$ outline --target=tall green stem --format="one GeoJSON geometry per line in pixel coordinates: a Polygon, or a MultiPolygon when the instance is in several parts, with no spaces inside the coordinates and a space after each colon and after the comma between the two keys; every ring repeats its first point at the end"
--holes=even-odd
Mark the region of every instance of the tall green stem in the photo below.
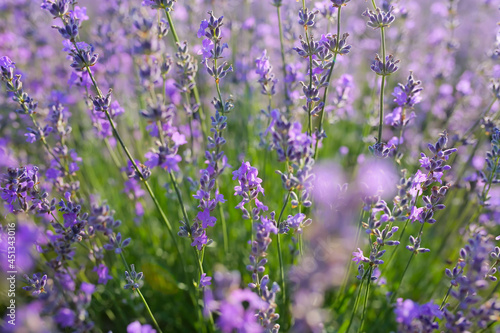
{"type": "MultiPolygon", "coordinates": [[[[138,294],[140,297],[154,324],[158,331],[158,332],[162,333],[162,331],[157,322],[146,300],[142,294],[139,288],[135,289],[135,290],[138,294]]],[[[123,252],[120,252],[120,255],[123,262],[126,268],[126,270],[130,272],[131,270],[124,256],[123,252]]]]}
{"type": "Polygon", "coordinates": [[[349,324],[345,332],[346,333],[348,333],[352,324],[355,313],[356,314],[360,296],[364,282],[365,278],[365,276],[363,276],[358,291],[353,308],[349,322],[349,324]]]}
{"type": "MultiPolygon", "coordinates": [[[[383,69],[384,75],[382,75],[382,79],[380,93],[380,98],[379,105],[380,103],[379,116],[378,140],[379,144],[382,139],[382,133],[384,113],[384,92],[386,76],[385,74],[386,60],[386,54],[385,31],[385,27],[380,27],[381,35],[381,45],[382,57],[383,69]]],[[[372,0],[372,4],[375,11],[377,8],[377,4],[376,6],[375,0],[372,0]]]]}
{"type": "MultiPolygon", "coordinates": [[[[312,54],[309,54],[309,90],[311,90],[313,82],[313,63],[312,54]]],[[[308,111],[308,133],[311,137],[312,135],[312,117],[311,113],[312,101],[311,103],[307,103],[309,104],[308,111]]],[[[308,53],[310,53],[310,42],[309,35],[307,27],[305,24],[304,28],[306,40],[308,47],[308,53]]],[[[304,12],[306,10],[305,1],[305,0],[302,1],[303,8],[304,12]]]]}
{"type": "Polygon", "coordinates": [[[277,10],[277,14],[279,29],[280,47],[282,62],[283,80],[285,96],[285,101],[287,112],[288,114],[289,112],[289,101],[290,101],[287,84],[286,79],[286,63],[284,45],[283,31],[282,27],[280,6],[276,6],[277,10]]]}
{"type": "MultiPolygon", "coordinates": [[[[162,220],[166,226],[181,260],[184,273],[185,269],[184,259],[181,252],[179,247],[171,225],[166,215],[160,205],[148,182],[145,178],[128,149],[117,130],[115,125],[110,115],[108,110],[104,110],[106,116],[109,122],[112,129],[113,134],[119,143],[133,167],[143,182],[157,209],[160,214],[162,220]]],[[[91,70],[89,66],[87,66],[86,69],[94,87],[99,98],[103,98],[104,96],[99,88],[91,70]]],[[[78,53],[80,51],[75,41],[74,46],[78,53]]]]}
{"type": "MultiPolygon", "coordinates": [[[[323,96],[323,107],[321,108],[320,119],[318,129],[321,134],[321,130],[322,131],[327,97],[330,85],[331,78],[334,68],[338,54],[339,49],[340,37],[340,31],[341,9],[339,5],[337,15],[337,40],[336,51],[329,69],[326,85],[323,96]]],[[[314,155],[314,159],[317,160],[319,140],[316,140],[314,155]]]]}
{"type": "MultiPolygon", "coordinates": [[[[279,231],[278,229],[277,240],[277,247],[279,260],[280,270],[280,276],[282,284],[282,298],[283,304],[285,307],[286,301],[286,289],[285,285],[284,268],[282,252],[280,237],[279,231]]],[[[289,191],[285,199],[279,216],[277,221],[278,227],[286,207],[289,200],[290,195],[289,191]]]]}
{"type": "Polygon", "coordinates": [[[136,289],[137,292],[141,299],[153,322],[159,333],[162,333],[162,331],[157,322],[146,300],[140,290],[141,289],[136,289]]]}
{"type": "MultiPolygon", "coordinates": [[[[380,103],[379,117],[378,140],[378,142],[381,142],[382,138],[382,132],[384,117],[384,92],[386,76],[384,74],[382,77],[380,92],[380,98],[379,105],[380,103]]],[[[385,29],[386,28],[382,27],[380,28],[381,32],[382,56],[383,68],[385,74],[386,55],[385,34],[385,29]]]]}
{"type": "MultiPolygon", "coordinates": [[[[197,86],[195,85],[192,90],[192,92],[196,102],[199,106],[198,113],[199,111],[200,118],[200,122],[201,128],[204,138],[206,138],[208,132],[207,131],[205,121],[205,117],[198,90],[197,86]]],[[[172,36],[173,36],[174,43],[178,44],[180,41],[177,33],[175,27],[174,23],[172,19],[170,11],[165,8],[165,11],[168,22],[172,36]]]]}
{"type": "Polygon", "coordinates": [[[367,283],[365,294],[365,296],[363,308],[362,317],[360,325],[358,328],[358,332],[361,332],[362,330],[366,314],[368,298],[369,298],[369,294],[371,283],[371,278],[370,280],[371,272],[371,267],[369,270],[370,273],[368,274],[367,283]]]}
{"type": "Polygon", "coordinates": [[[380,92],[380,101],[379,120],[378,134],[378,138],[377,142],[381,142],[382,138],[382,134],[384,115],[384,98],[385,78],[387,77],[383,76],[382,77],[380,92]]]}
{"type": "MultiPolygon", "coordinates": [[[[391,296],[391,302],[394,300],[401,286],[407,271],[414,256],[415,256],[416,250],[415,248],[409,259],[401,277],[398,285],[397,288],[391,296]]],[[[423,222],[419,232],[419,237],[421,238],[424,225],[426,224],[424,223],[423,222]]]]}

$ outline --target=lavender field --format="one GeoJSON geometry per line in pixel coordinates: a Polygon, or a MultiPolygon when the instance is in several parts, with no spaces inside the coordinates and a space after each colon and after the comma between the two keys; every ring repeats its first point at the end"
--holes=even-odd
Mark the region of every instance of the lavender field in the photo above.
{"type": "Polygon", "coordinates": [[[500,332],[500,28],[500,0],[0,0],[0,332],[122,332],[133,333],[200,332],[204,333],[355,332],[500,332]]]}

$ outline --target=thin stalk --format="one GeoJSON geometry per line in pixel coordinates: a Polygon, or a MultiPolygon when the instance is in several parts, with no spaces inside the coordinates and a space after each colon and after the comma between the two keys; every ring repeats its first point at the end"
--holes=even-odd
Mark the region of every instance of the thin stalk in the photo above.
{"type": "MultiPolygon", "coordinates": [[[[166,215],[160,205],[148,182],[144,177],[124,142],[123,141],[108,111],[109,110],[104,110],[106,116],[110,124],[113,133],[135,170],[140,176],[159,213],[163,221],[166,226],[181,260],[184,272],[185,272],[184,258],[183,257],[179,247],[171,225],[166,215]]],[[[103,95],[96,82],[91,70],[88,65],[86,68],[93,85],[98,95],[98,97],[103,98],[103,95]]],[[[77,51],[80,52],[75,41],[74,46],[77,51]]]]}
{"type": "Polygon", "coordinates": [[[448,289],[446,294],[443,299],[439,309],[442,310],[447,300],[452,288],[452,287],[451,283],[448,289]]]}
{"type": "Polygon", "coordinates": [[[361,293],[365,278],[365,276],[363,276],[355,301],[353,309],[349,322],[349,324],[345,332],[346,333],[348,333],[352,324],[354,316],[358,307],[359,299],[361,293]]]}
{"type": "Polygon", "coordinates": [[[180,204],[183,216],[188,227],[190,230],[189,218],[188,218],[186,209],[183,201],[182,196],[178,187],[177,181],[176,181],[172,171],[169,171],[169,175],[178,199],[179,203],[180,204]]]}
{"type": "MultiPolygon", "coordinates": [[[[379,277],[379,281],[387,270],[388,270],[389,266],[397,251],[400,246],[401,245],[396,245],[389,258],[386,263],[386,269],[382,270],[380,275],[379,277]]],[[[405,231],[408,225],[409,220],[406,220],[405,224],[400,234],[398,241],[401,243],[401,239],[403,238],[405,231]]]]}
{"type": "Polygon", "coordinates": [[[140,290],[141,289],[136,289],[137,292],[146,308],[155,326],[159,332],[159,333],[163,333],[156,320],[146,300],[142,294],[140,290]]]}
{"type": "Polygon", "coordinates": [[[382,136],[383,123],[384,113],[384,96],[385,80],[385,76],[382,76],[381,86],[380,93],[380,101],[379,118],[378,137],[378,141],[376,142],[381,142],[382,136]]]}
{"type": "MultiPolygon", "coordinates": [[[[284,269],[282,251],[280,237],[279,231],[278,229],[277,240],[277,246],[279,259],[280,271],[280,276],[282,284],[282,297],[283,305],[286,304],[286,291],[285,284],[284,269]]],[[[289,191],[285,199],[279,216],[277,221],[278,227],[283,214],[289,200],[290,195],[289,191]]]]}
{"type": "MultiPolygon", "coordinates": [[[[338,294],[337,299],[335,304],[338,304],[339,300],[341,303],[345,299],[345,295],[344,295],[341,300],[340,298],[344,293],[347,286],[348,279],[353,261],[349,261],[347,265],[347,268],[343,278],[343,281],[340,290],[338,294]]],[[[358,223],[355,242],[354,245],[356,247],[358,243],[361,231],[363,218],[364,218],[365,211],[362,209],[358,223]]]]}
{"type": "MultiPolygon", "coordinates": [[[[391,296],[391,300],[392,302],[395,298],[402,284],[404,278],[411,262],[413,258],[415,255],[415,250],[413,250],[411,255],[409,259],[401,277],[397,288],[391,296]]],[[[419,234],[419,237],[421,237],[422,231],[425,224],[426,223],[422,223],[419,234]]]]}
{"type": "Polygon", "coordinates": [[[490,322],[485,328],[480,331],[479,332],[479,333],[483,333],[485,332],[491,327],[495,324],[499,322],[497,320],[493,320],[495,321],[490,322]]]}
{"type": "MultiPolygon", "coordinates": [[[[309,56],[309,90],[311,90],[313,81],[313,67],[312,65],[313,61],[311,53],[309,56]]],[[[309,103],[308,112],[308,133],[311,137],[312,135],[312,120],[311,109],[312,103],[309,103]]],[[[304,26],[306,40],[307,42],[308,47],[308,51],[310,51],[310,43],[307,25],[304,26]]],[[[302,1],[303,9],[304,11],[306,8],[305,4],[305,0],[302,1]]]]}
{"type": "Polygon", "coordinates": [[[302,233],[298,235],[299,252],[301,258],[303,255],[303,237],[302,233]]]}
{"type": "MultiPolygon", "coordinates": [[[[370,278],[367,278],[367,284],[365,294],[364,304],[363,307],[362,317],[360,325],[358,329],[358,332],[362,331],[363,326],[366,314],[368,298],[369,298],[369,294],[371,283],[369,282],[371,282],[370,278]]],[[[371,267],[370,269],[370,274],[367,275],[370,276],[371,276],[371,267]]]]}
{"type": "MultiPolygon", "coordinates": [[[[336,51],[329,70],[327,80],[327,84],[324,91],[323,98],[322,103],[323,101],[323,106],[321,110],[319,124],[318,128],[320,133],[322,131],[325,111],[326,103],[326,99],[328,94],[330,83],[331,77],[335,66],[338,53],[336,51]]],[[[340,40],[340,30],[341,10],[341,6],[338,7],[337,22],[337,43],[336,47],[338,52],[338,48],[340,40]]],[[[316,140],[314,155],[314,159],[317,159],[319,140],[316,140]]]]}
{"type": "Polygon", "coordinates": [[[284,46],[284,42],[282,26],[280,8],[282,6],[276,6],[277,8],[277,13],[279,29],[280,47],[282,62],[283,80],[285,96],[285,101],[287,112],[288,114],[289,112],[289,101],[290,101],[287,84],[285,79],[286,77],[286,63],[284,46]]]}
{"type": "Polygon", "coordinates": [[[219,215],[220,215],[223,232],[223,244],[224,250],[226,254],[229,253],[228,236],[228,231],[226,222],[222,205],[219,204],[219,215]]]}
{"type": "MultiPolygon", "coordinates": [[[[382,132],[384,113],[384,97],[385,79],[386,75],[382,75],[382,79],[380,93],[380,103],[379,118],[378,139],[379,144],[382,138],[382,132]]],[[[382,59],[384,74],[385,72],[386,58],[386,54],[385,31],[385,27],[380,27],[381,35],[381,43],[382,59]]],[[[372,4],[375,11],[377,8],[377,4],[376,6],[375,0],[372,0],[372,4]]]]}
{"type": "MultiPolygon", "coordinates": [[[[140,297],[150,316],[155,326],[160,333],[162,333],[162,331],[157,322],[146,300],[140,291],[140,289],[138,288],[136,289],[135,289],[140,297]]],[[[130,272],[131,271],[129,266],[124,256],[123,252],[120,252],[120,256],[126,268],[126,270],[130,272]]]]}
{"type": "MultiPolygon", "coordinates": [[[[198,90],[197,86],[195,85],[192,90],[192,92],[196,102],[199,106],[198,113],[199,111],[201,128],[204,138],[206,138],[207,134],[207,132],[205,122],[205,117],[198,90]]],[[[168,22],[173,39],[176,44],[180,43],[180,41],[173,22],[170,12],[165,8],[165,11],[168,22]]]]}

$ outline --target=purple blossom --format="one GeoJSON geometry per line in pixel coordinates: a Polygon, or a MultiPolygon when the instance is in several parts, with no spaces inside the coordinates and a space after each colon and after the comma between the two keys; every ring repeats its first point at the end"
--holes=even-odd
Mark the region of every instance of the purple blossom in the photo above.
{"type": "Polygon", "coordinates": [[[208,238],[205,231],[203,230],[199,236],[194,237],[193,241],[191,244],[191,246],[196,246],[200,252],[203,247],[203,246],[207,244],[208,242],[208,238]]]}
{"type": "Polygon", "coordinates": [[[64,328],[73,326],[75,322],[75,313],[71,310],[67,308],[63,308],[59,310],[54,319],[60,326],[64,328]]]}
{"type": "Polygon", "coordinates": [[[206,273],[204,273],[201,275],[200,282],[200,288],[202,288],[211,285],[211,283],[212,277],[207,276],[206,273]]]}
{"type": "Polygon", "coordinates": [[[98,278],[98,283],[106,285],[108,281],[109,280],[114,278],[112,276],[108,274],[108,270],[109,271],[107,266],[101,263],[96,267],[94,267],[93,271],[96,272],[97,272],[98,278]]]}
{"type": "Polygon", "coordinates": [[[207,209],[202,210],[204,211],[199,211],[197,215],[197,219],[202,222],[202,227],[205,229],[209,226],[213,227],[214,226],[217,219],[214,217],[210,216],[210,211],[207,209]]]}
{"type": "Polygon", "coordinates": [[[352,261],[356,262],[356,264],[360,264],[360,262],[368,261],[366,257],[364,257],[363,252],[359,247],[358,250],[359,251],[352,253],[353,257],[352,261]]]}
{"type": "Polygon", "coordinates": [[[134,321],[127,326],[127,333],[156,333],[156,330],[153,329],[151,325],[147,324],[143,325],[138,321],[134,321]]]}

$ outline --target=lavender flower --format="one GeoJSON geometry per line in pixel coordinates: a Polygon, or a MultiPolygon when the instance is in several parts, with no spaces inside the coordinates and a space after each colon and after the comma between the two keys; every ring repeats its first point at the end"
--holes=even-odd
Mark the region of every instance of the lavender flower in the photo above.
{"type": "Polygon", "coordinates": [[[332,2],[332,6],[335,7],[337,7],[346,6],[348,2],[352,1],[350,0],[329,0],[332,2]]]}
{"type": "Polygon", "coordinates": [[[439,324],[434,320],[443,318],[443,314],[438,305],[433,303],[432,301],[421,305],[409,299],[405,300],[398,298],[395,310],[394,311],[396,315],[396,320],[399,325],[399,332],[412,332],[416,331],[421,332],[433,332],[439,328],[439,324]]]}
{"type": "Polygon", "coordinates": [[[142,272],[136,273],[134,264],[130,265],[131,272],[125,271],[125,279],[127,283],[125,284],[124,289],[130,289],[135,290],[139,288],[142,284],[143,273],[142,272]]]}
{"type": "Polygon", "coordinates": [[[256,73],[260,76],[258,81],[261,85],[261,93],[265,95],[271,96],[276,93],[275,89],[275,85],[278,81],[275,76],[272,72],[272,67],[269,61],[269,57],[267,56],[267,52],[268,51],[264,50],[261,56],[255,60],[256,68],[256,73]]]}
{"type": "Polygon", "coordinates": [[[34,273],[32,278],[25,274],[24,278],[28,284],[29,285],[22,288],[27,291],[32,291],[32,296],[37,296],[41,294],[46,292],[45,288],[47,283],[47,275],[43,275],[43,277],[41,273],[36,273],[35,275],[34,273]]]}
{"type": "Polygon", "coordinates": [[[399,60],[394,59],[393,55],[387,55],[385,61],[381,60],[379,55],[377,54],[374,61],[372,62],[371,67],[372,71],[373,71],[378,75],[383,76],[387,76],[392,74],[398,70],[400,68],[396,65],[401,61],[399,60]]]}
{"type": "Polygon", "coordinates": [[[362,15],[368,17],[367,25],[372,28],[375,29],[389,27],[391,23],[395,20],[395,16],[391,13],[394,11],[394,7],[392,5],[388,12],[383,11],[379,8],[376,8],[376,12],[368,9],[362,15]]]}

